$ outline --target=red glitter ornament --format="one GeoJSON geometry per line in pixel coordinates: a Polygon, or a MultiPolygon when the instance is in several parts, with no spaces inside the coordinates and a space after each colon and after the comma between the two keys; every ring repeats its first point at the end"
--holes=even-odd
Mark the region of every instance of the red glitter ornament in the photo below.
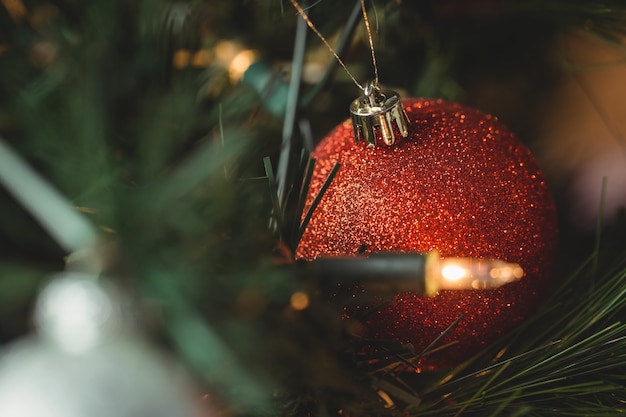
{"type": "Polygon", "coordinates": [[[364,143],[355,144],[350,120],[337,127],[319,144],[312,155],[317,161],[308,199],[310,204],[335,162],[342,166],[313,215],[297,250],[297,257],[307,259],[327,254],[351,255],[361,252],[423,252],[438,250],[442,256],[496,258],[520,264],[526,273],[525,278],[495,290],[442,291],[429,299],[410,293],[397,294],[392,303],[369,315],[365,322],[370,337],[413,343],[416,352],[421,352],[461,315],[460,321],[439,343],[458,342],[421,359],[420,367],[429,369],[453,366],[466,359],[516,326],[535,308],[551,272],[555,255],[558,235],[554,202],[543,176],[528,149],[496,118],[459,104],[440,100],[411,99],[402,101],[409,123],[409,135],[390,146],[367,147],[364,143]]]}

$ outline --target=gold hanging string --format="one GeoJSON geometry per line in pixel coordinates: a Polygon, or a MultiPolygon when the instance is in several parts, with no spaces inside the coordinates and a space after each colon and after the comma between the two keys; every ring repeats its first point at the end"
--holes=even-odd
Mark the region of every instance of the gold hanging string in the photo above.
{"type": "Polygon", "coordinates": [[[364,21],[366,28],[372,59],[374,70],[375,76],[374,83],[374,87],[378,87],[379,78],[377,64],[373,42],[373,39],[365,5],[365,0],[360,0],[364,21]]]}
{"type": "MultiPolygon", "coordinates": [[[[356,79],[348,69],[344,63],[322,34],[319,31],[308,17],[306,13],[296,0],[290,0],[294,8],[295,8],[306,23],[321,40],[327,48],[333,55],[338,62],[343,68],[353,81],[357,85],[359,89],[364,90],[364,88],[356,79]]],[[[362,0],[362,7],[364,8],[363,0],[362,0]]],[[[378,79],[376,75],[376,84],[378,79]]],[[[372,54],[373,56],[373,49],[372,54]]],[[[369,28],[368,31],[369,34],[369,28]]]]}

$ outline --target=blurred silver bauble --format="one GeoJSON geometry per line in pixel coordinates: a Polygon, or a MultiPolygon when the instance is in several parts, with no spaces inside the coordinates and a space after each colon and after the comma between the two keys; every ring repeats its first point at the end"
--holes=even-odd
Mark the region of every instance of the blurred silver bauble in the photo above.
{"type": "Polygon", "coordinates": [[[43,290],[38,299],[35,315],[38,333],[12,344],[0,358],[0,416],[23,417],[174,417],[194,416],[192,393],[182,368],[163,356],[139,337],[130,333],[125,327],[121,312],[120,297],[110,291],[92,276],[78,273],[66,272],[55,277],[43,290]]]}

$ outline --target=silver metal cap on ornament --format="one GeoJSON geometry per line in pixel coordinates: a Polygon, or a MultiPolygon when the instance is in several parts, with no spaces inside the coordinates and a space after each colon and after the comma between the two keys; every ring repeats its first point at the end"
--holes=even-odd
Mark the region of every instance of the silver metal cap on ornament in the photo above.
{"type": "Polygon", "coordinates": [[[405,139],[408,135],[408,120],[405,112],[402,106],[402,102],[399,94],[391,90],[381,90],[379,86],[373,82],[368,82],[365,86],[363,95],[356,99],[351,103],[350,108],[354,130],[354,136],[357,144],[363,139],[369,148],[377,145],[377,137],[381,138],[385,145],[393,145],[396,141],[396,136],[397,132],[405,139]],[[398,132],[394,130],[394,122],[398,132]]]}

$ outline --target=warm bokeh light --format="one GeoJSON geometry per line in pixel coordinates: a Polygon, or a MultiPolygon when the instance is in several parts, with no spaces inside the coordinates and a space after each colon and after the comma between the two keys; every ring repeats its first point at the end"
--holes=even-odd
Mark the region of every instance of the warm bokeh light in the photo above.
{"type": "Polygon", "coordinates": [[[231,41],[226,40],[222,40],[217,43],[214,48],[215,57],[218,62],[225,66],[227,66],[243,48],[242,48],[235,43],[231,41]]]}
{"type": "Polygon", "coordinates": [[[24,17],[27,13],[27,10],[24,4],[21,0],[2,0],[2,2],[7,11],[10,15],[13,20],[17,21],[24,17]]]}
{"type": "Polygon", "coordinates": [[[232,82],[236,82],[242,78],[244,74],[250,66],[256,59],[256,53],[251,50],[245,50],[240,52],[234,57],[229,66],[229,76],[232,82]]]}
{"type": "Polygon", "coordinates": [[[257,59],[257,55],[256,51],[246,49],[238,43],[228,40],[223,40],[216,43],[212,49],[203,48],[194,52],[184,49],[176,50],[173,54],[172,64],[175,69],[183,69],[189,66],[197,68],[204,68],[215,64],[227,69],[231,82],[235,83],[239,81],[247,70],[257,59]]]}
{"type": "Polygon", "coordinates": [[[210,49],[200,49],[194,53],[191,62],[191,64],[195,67],[201,68],[209,66],[212,61],[213,55],[210,49]]]}
{"type": "Polygon", "coordinates": [[[290,304],[293,309],[299,311],[306,309],[309,305],[310,301],[308,294],[299,291],[292,294],[290,301],[290,304]]]}
{"type": "Polygon", "coordinates": [[[175,68],[180,69],[182,69],[188,66],[190,61],[191,53],[187,50],[181,49],[174,51],[172,64],[175,68]]]}

